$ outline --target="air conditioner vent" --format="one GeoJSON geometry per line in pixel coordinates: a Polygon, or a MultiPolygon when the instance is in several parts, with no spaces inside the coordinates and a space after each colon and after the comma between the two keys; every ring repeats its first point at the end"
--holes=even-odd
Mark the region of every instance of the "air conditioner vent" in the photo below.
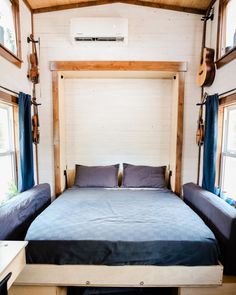
{"type": "Polygon", "coordinates": [[[124,42],[124,37],[74,37],[75,41],[80,41],[82,42],[87,41],[96,42],[94,41],[100,42],[98,41],[103,42],[124,42]]]}
{"type": "Polygon", "coordinates": [[[120,43],[127,44],[128,36],[128,20],[124,18],[114,18],[106,17],[108,18],[98,17],[82,17],[80,18],[75,18],[71,19],[70,24],[71,41],[75,44],[89,43],[104,42],[114,43],[118,42],[120,43]]]}

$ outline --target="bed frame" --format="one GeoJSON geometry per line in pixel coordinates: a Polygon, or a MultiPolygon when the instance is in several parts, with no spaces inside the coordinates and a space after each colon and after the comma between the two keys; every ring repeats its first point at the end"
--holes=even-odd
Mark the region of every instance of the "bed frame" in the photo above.
{"type": "MultiPolygon", "coordinates": [[[[184,98],[185,76],[185,72],[187,72],[187,62],[167,61],[52,61],[50,64],[50,69],[52,73],[52,87],[53,109],[53,135],[54,157],[55,196],[59,196],[64,189],[64,177],[62,173],[66,166],[62,163],[62,157],[63,151],[61,147],[62,137],[60,130],[60,96],[62,92],[62,88],[63,79],[60,77],[65,77],[76,72],[89,72],[93,71],[102,73],[111,72],[125,72],[127,73],[140,72],[146,77],[148,73],[171,74],[171,77],[174,77],[176,89],[176,129],[174,150],[175,158],[171,166],[173,173],[173,190],[177,195],[181,195],[182,183],[182,157],[183,135],[184,98]]],[[[68,173],[68,181],[70,181],[70,176],[68,173]]]]}
{"type": "Polygon", "coordinates": [[[179,288],[179,295],[186,295],[189,293],[183,293],[186,288],[194,288],[194,290],[200,292],[204,287],[215,291],[217,287],[222,285],[223,271],[223,266],[219,264],[214,266],[195,266],[191,267],[187,266],[142,266],[138,265],[118,266],[92,265],[65,265],[33,264],[28,264],[24,269],[15,282],[14,286],[11,290],[10,295],[32,294],[37,295],[59,294],[64,295],[67,286],[107,287],[174,287],[179,288]]]}

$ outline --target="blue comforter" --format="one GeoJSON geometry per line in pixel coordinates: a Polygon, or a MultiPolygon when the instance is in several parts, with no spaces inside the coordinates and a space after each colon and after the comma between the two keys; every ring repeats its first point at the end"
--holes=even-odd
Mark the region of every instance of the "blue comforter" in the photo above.
{"type": "Polygon", "coordinates": [[[66,191],[43,212],[39,215],[31,225],[25,238],[30,242],[27,248],[27,263],[72,264],[95,264],[118,265],[130,264],[151,265],[213,265],[218,263],[218,247],[217,242],[213,234],[200,218],[179,198],[168,190],[136,190],[120,189],[116,190],[102,189],[83,189],[73,188],[66,191]]]}

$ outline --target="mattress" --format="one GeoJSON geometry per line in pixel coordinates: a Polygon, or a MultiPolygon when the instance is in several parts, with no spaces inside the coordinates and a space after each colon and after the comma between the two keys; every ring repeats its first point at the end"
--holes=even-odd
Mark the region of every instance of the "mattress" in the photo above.
{"type": "Polygon", "coordinates": [[[106,265],[158,265],[162,266],[173,265],[184,265],[188,266],[203,265],[218,265],[218,245],[214,235],[197,214],[192,211],[182,200],[173,193],[166,189],[154,190],[107,189],[73,188],[66,191],[35,219],[28,230],[26,238],[29,242],[26,252],[27,263],[44,264],[83,264],[106,265]]]}

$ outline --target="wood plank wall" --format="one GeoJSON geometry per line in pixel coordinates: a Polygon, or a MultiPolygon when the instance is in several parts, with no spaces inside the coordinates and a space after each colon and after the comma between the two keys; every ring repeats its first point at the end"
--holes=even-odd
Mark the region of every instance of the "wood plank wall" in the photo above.
{"type": "Polygon", "coordinates": [[[125,162],[134,164],[163,166],[170,163],[171,133],[172,118],[171,116],[172,94],[172,87],[173,79],[65,79],[65,85],[64,102],[65,106],[64,113],[64,125],[62,121],[60,126],[65,126],[65,137],[66,164],[69,169],[74,169],[75,163],[87,165],[106,165],[125,162]]]}

